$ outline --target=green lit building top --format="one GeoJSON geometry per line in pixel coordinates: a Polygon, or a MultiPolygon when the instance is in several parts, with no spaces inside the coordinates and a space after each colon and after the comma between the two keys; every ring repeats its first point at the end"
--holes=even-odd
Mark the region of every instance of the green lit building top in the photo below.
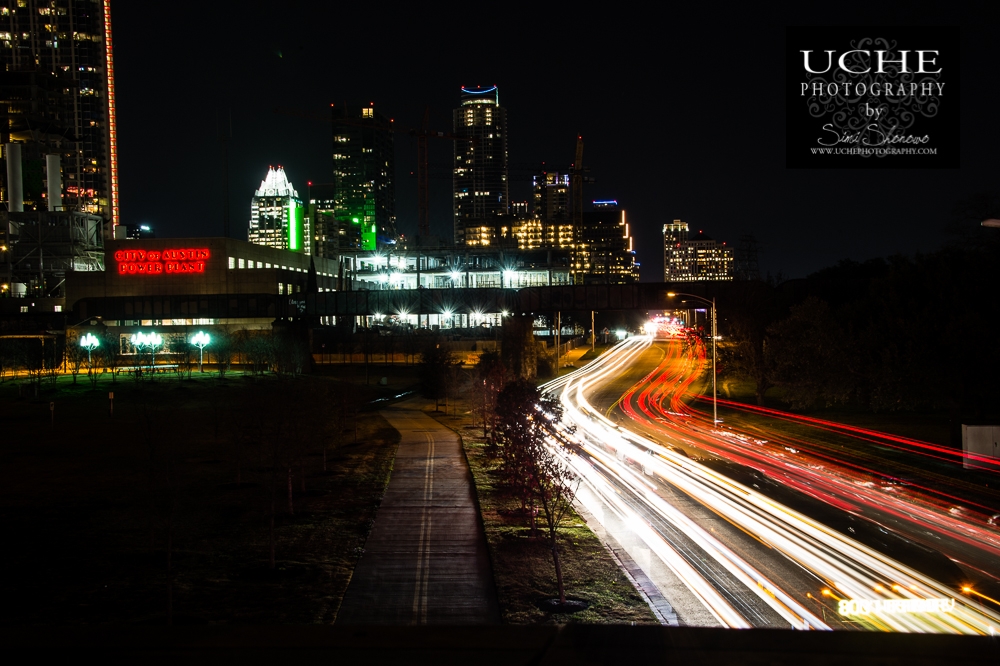
{"type": "Polygon", "coordinates": [[[360,224],[363,249],[368,251],[394,244],[397,237],[395,213],[393,139],[391,121],[374,109],[373,105],[363,106],[338,104],[331,106],[333,133],[334,209],[339,222],[344,229],[360,224]]]}

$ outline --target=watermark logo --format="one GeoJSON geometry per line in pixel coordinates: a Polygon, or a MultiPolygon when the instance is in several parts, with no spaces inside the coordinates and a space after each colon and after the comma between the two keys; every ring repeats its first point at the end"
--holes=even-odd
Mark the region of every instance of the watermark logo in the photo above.
{"type": "Polygon", "coordinates": [[[958,28],[897,28],[857,27],[813,28],[792,27],[786,28],[786,161],[789,168],[959,168],[959,39],[958,28]]]}

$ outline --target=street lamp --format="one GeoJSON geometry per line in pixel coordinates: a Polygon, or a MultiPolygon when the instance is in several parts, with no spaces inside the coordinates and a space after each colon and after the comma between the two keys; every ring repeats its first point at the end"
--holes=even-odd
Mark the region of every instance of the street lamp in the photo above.
{"type": "Polygon", "coordinates": [[[693,294],[677,292],[668,292],[668,297],[685,296],[700,300],[711,305],[712,321],[712,339],[713,343],[712,350],[712,367],[713,401],[713,425],[716,426],[719,422],[717,412],[716,365],[717,361],[716,347],[717,329],[716,305],[714,297],[710,300],[693,294]]]}
{"type": "Polygon", "coordinates": [[[81,337],[79,342],[81,347],[86,348],[88,352],[88,371],[92,370],[92,350],[100,346],[100,342],[98,338],[91,333],[88,333],[81,337]]]}
{"type": "Polygon", "coordinates": [[[198,331],[192,338],[190,342],[199,348],[199,373],[203,373],[203,351],[204,347],[210,344],[210,335],[202,331],[198,331]]]}
{"type": "Polygon", "coordinates": [[[145,347],[149,347],[151,351],[151,372],[155,364],[155,349],[162,344],[162,337],[155,332],[147,334],[141,332],[132,335],[130,339],[134,346],[141,350],[145,347]]]}

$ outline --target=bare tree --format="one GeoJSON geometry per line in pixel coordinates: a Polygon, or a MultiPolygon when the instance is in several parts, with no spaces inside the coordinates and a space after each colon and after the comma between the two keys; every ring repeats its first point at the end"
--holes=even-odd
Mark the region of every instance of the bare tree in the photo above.
{"type": "Polygon", "coordinates": [[[75,339],[67,341],[66,354],[66,360],[73,379],[73,384],[76,385],[78,376],[85,360],[87,359],[87,351],[80,346],[75,339]]]}
{"type": "Polygon", "coordinates": [[[580,479],[555,449],[549,447],[541,440],[536,440],[533,444],[530,458],[533,467],[534,493],[545,521],[556,575],[560,604],[566,604],[565,590],[557,533],[564,517],[569,512],[580,479]]]}
{"type": "Polygon", "coordinates": [[[18,363],[18,350],[14,341],[7,339],[0,339],[0,383],[4,382],[8,372],[14,373],[18,363]]]}
{"type": "Polygon", "coordinates": [[[554,436],[558,432],[552,425],[561,418],[561,404],[554,398],[542,395],[534,385],[524,379],[508,384],[500,394],[497,407],[498,429],[504,483],[513,488],[528,503],[533,533],[535,529],[535,505],[539,508],[544,520],[555,570],[560,605],[566,602],[558,539],[558,530],[564,517],[570,510],[579,479],[560,454],[561,447],[554,436]]]}
{"type": "Polygon", "coordinates": [[[212,349],[216,357],[217,368],[220,379],[224,379],[226,374],[229,370],[231,365],[236,346],[233,336],[226,331],[219,331],[213,336],[212,349]]]}
{"type": "Polygon", "coordinates": [[[90,380],[92,389],[96,389],[99,376],[99,374],[96,369],[98,367],[104,368],[104,351],[100,346],[91,351],[90,356],[88,370],[88,379],[90,380]]]}
{"type": "Polygon", "coordinates": [[[101,338],[101,357],[112,375],[112,384],[116,383],[116,376],[122,360],[122,352],[120,334],[109,331],[105,331],[101,338]]]}

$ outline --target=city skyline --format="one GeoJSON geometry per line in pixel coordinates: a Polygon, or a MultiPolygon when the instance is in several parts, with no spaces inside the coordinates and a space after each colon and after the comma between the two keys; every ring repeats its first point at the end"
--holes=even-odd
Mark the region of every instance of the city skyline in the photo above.
{"type": "MultiPolygon", "coordinates": [[[[444,38],[455,27],[450,23],[390,21],[390,30],[372,46],[371,60],[363,69],[314,47],[329,11],[309,5],[310,25],[277,16],[267,38],[256,43],[246,37],[257,5],[250,2],[244,15],[208,9],[201,22],[188,25],[167,17],[164,22],[140,28],[141,9],[116,5],[116,59],[124,173],[123,221],[150,224],[169,235],[184,236],[223,226],[219,134],[231,115],[229,201],[236,212],[268,163],[283,163],[294,183],[329,180],[329,124],[275,114],[272,104],[255,102],[261,80],[283,80],[297,92],[279,103],[322,116],[335,100],[372,101],[401,128],[418,128],[429,106],[429,130],[448,132],[461,87],[499,85],[509,112],[510,201],[530,199],[530,176],[518,170],[546,162],[551,170],[563,172],[572,160],[576,135],[583,134],[592,183],[586,186],[585,201],[616,198],[628,209],[645,282],[662,275],[662,224],[681,218],[734,246],[742,234],[755,234],[760,244],[760,272],[799,278],[845,258],[858,260],[931,251],[949,239],[943,231],[956,208],[980,192],[997,198],[999,180],[990,161],[998,130],[989,117],[997,93],[985,84],[963,88],[961,170],[791,170],[784,167],[783,28],[765,27],[767,16],[754,19],[755,30],[728,28],[683,30],[658,43],[654,29],[631,19],[610,19],[608,31],[632,30],[636,36],[580,65],[569,55],[556,55],[544,77],[537,56],[507,46],[456,60],[462,48],[444,38]],[[174,216],[159,190],[179,168],[190,169],[200,181],[218,185],[197,193],[196,214],[185,219],[174,216]],[[143,128],[177,125],[173,150],[145,168],[137,168],[150,145],[143,128]],[[166,67],[152,56],[180,36],[203,46],[166,67]],[[756,67],[733,70],[735,53],[755,53],[756,67]],[[211,25],[230,25],[215,42],[211,25]],[[184,93],[164,98],[159,92],[168,87],[184,93]],[[676,101],[666,106],[656,100],[663,96],[676,101]]],[[[429,141],[431,232],[447,238],[452,225],[451,141],[429,141]]],[[[416,140],[402,134],[395,142],[397,230],[411,236],[417,227],[416,140]]],[[[962,26],[962,82],[985,81],[997,60],[972,13],[953,12],[940,18],[962,26]]],[[[569,53],[574,35],[597,26],[581,18],[551,40],[551,53],[569,53]]],[[[778,21],[810,22],[823,19],[802,14],[778,21]]],[[[498,19],[497,29],[514,29],[516,18],[498,19]]]]}

